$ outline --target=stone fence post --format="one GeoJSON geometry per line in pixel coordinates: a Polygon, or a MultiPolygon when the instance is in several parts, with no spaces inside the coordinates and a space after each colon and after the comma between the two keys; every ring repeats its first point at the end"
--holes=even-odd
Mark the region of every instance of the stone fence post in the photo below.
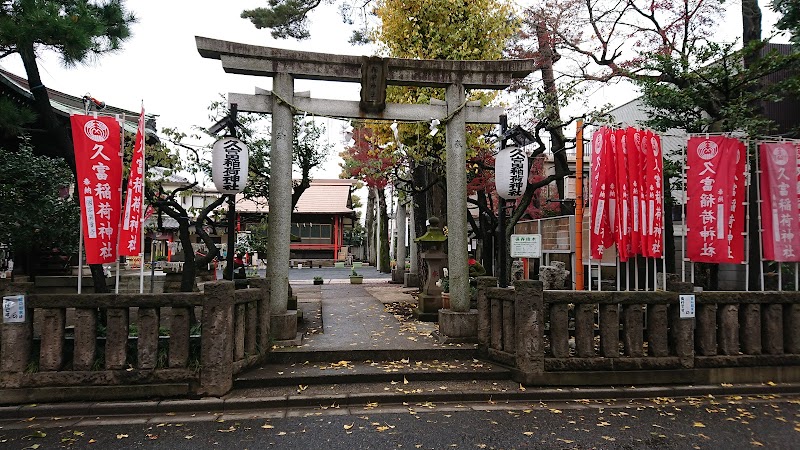
{"type": "Polygon", "coordinates": [[[544,373],[544,319],[543,286],[541,281],[527,280],[518,280],[514,282],[515,296],[515,305],[516,367],[513,373],[515,380],[525,384],[532,384],[544,373]]]}
{"type": "MultiPolygon", "coordinates": [[[[695,355],[694,350],[695,345],[694,326],[694,319],[680,317],[679,305],[677,304],[670,308],[671,336],[671,340],[673,344],[675,353],[679,357],[680,363],[683,368],[693,368],[695,355]]],[[[693,294],[693,287],[692,283],[686,282],[674,282],[669,286],[669,290],[682,294],[693,294]]]]}
{"type": "Polygon", "coordinates": [[[219,397],[229,392],[233,384],[233,343],[234,301],[235,289],[233,281],[214,281],[205,284],[204,291],[202,322],[200,383],[199,394],[219,397]]]}
{"type": "Polygon", "coordinates": [[[477,298],[478,320],[478,354],[485,357],[488,355],[489,342],[491,326],[490,309],[490,303],[487,299],[486,293],[489,287],[497,287],[497,277],[482,276],[477,278],[477,298]]]}
{"type": "Polygon", "coordinates": [[[252,278],[250,281],[250,287],[261,290],[261,298],[258,303],[257,312],[257,347],[256,351],[261,355],[266,354],[270,349],[269,341],[270,335],[270,278],[252,278]]]}
{"type": "MultiPolygon", "coordinates": [[[[26,303],[26,321],[22,323],[4,323],[0,319],[0,372],[21,373],[25,371],[31,357],[33,330],[33,324],[32,309],[28,308],[26,303]]],[[[33,289],[33,283],[23,282],[9,282],[2,291],[2,295],[25,294],[27,302],[30,293],[33,289]]]]}

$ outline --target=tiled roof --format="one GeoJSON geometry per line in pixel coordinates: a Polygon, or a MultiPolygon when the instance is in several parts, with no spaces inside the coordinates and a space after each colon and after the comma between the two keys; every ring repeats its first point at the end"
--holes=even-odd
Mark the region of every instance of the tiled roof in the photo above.
{"type": "MultiPolygon", "coordinates": [[[[83,98],[70,95],[47,87],[48,95],[51,105],[56,113],[67,117],[73,114],[84,114],[83,98]]],[[[0,68],[0,83],[4,84],[17,92],[21,95],[30,99],[33,98],[27,79],[14,74],[0,68]]],[[[125,119],[125,128],[127,132],[135,133],[137,129],[137,124],[139,115],[139,111],[131,111],[115,107],[107,104],[98,114],[105,115],[124,115],[125,119]]],[[[155,136],[155,131],[148,128],[145,134],[155,136]]],[[[146,113],[146,117],[151,118],[156,116],[146,113]]]]}
{"type": "MultiPolygon", "coordinates": [[[[306,214],[348,214],[354,211],[348,207],[349,193],[351,188],[356,182],[355,180],[337,179],[316,179],[311,181],[310,187],[304,191],[297,204],[293,213],[306,214]]],[[[267,199],[260,198],[253,200],[244,199],[241,195],[237,195],[237,201],[236,208],[237,212],[268,213],[267,199]]]]}

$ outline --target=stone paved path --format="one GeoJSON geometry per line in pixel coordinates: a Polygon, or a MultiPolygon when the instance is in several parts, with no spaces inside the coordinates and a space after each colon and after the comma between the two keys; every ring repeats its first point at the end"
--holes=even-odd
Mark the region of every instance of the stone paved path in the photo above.
{"type": "Polygon", "coordinates": [[[442,345],[430,334],[438,328],[434,323],[419,322],[414,320],[402,321],[384,309],[384,303],[397,302],[415,303],[414,298],[401,286],[383,282],[358,285],[333,283],[320,286],[306,285],[293,285],[293,289],[304,312],[315,311],[314,306],[306,304],[320,301],[321,311],[322,331],[305,335],[302,346],[282,348],[276,351],[291,352],[295,351],[370,350],[415,350],[460,347],[451,345],[442,345]]]}

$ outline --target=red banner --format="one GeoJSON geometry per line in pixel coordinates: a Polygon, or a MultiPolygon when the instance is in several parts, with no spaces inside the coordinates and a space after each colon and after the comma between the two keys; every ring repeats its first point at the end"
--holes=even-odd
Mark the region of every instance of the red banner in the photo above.
{"type": "Polygon", "coordinates": [[[116,118],[108,117],[96,117],[81,115],[74,115],[70,117],[73,140],[82,213],[84,242],[87,264],[101,264],[114,262],[117,256],[118,229],[120,217],[120,186],[122,178],[122,164],[120,154],[121,142],[120,125],[116,118]]]}
{"type": "Polygon", "coordinates": [[[639,173],[639,153],[637,141],[638,130],[631,127],[626,129],[626,139],[625,144],[627,151],[627,157],[628,161],[627,172],[629,175],[627,178],[628,188],[631,198],[630,204],[631,208],[630,247],[629,256],[633,256],[641,254],[641,227],[640,210],[641,188],[638,176],[635,175],[639,173]]]}
{"type": "Polygon", "coordinates": [[[615,151],[616,167],[616,178],[617,200],[616,214],[617,220],[616,236],[617,250],[620,260],[625,263],[628,259],[630,254],[630,226],[631,222],[630,205],[630,197],[628,189],[628,160],[626,142],[626,134],[624,129],[619,129],[614,131],[615,144],[613,147],[615,151]]]}
{"type": "Polygon", "coordinates": [[[763,256],[765,260],[784,262],[793,262],[800,261],[800,215],[798,209],[798,171],[797,150],[792,143],[760,143],[761,194],[762,240],[763,256]]]}
{"type": "Polygon", "coordinates": [[[687,145],[686,216],[687,235],[686,240],[687,259],[696,262],[741,264],[744,260],[744,240],[742,235],[734,233],[744,226],[745,217],[742,202],[745,198],[743,164],[746,157],[744,144],[737,139],[720,136],[690,138],[687,145]]]}
{"type": "Polygon", "coordinates": [[[596,259],[602,259],[603,251],[610,246],[613,241],[613,236],[610,231],[608,212],[608,199],[607,166],[606,135],[611,131],[604,127],[594,133],[592,137],[591,172],[590,234],[591,258],[596,259]]]}
{"type": "Polygon", "coordinates": [[[648,130],[646,134],[647,147],[647,161],[645,171],[645,186],[647,193],[647,206],[648,246],[646,250],[646,256],[657,258],[662,257],[664,245],[663,227],[664,223],[663,216],[663,156],[660,137],[648,130]]]}
{"type": "Polygon", "coordinates": [[[120,255],[129,256],[136,256],[141,254],[142,242],[141,226],[143,226],[144,184],[144,138],[145,132],[144,128],[145,120],[143,107],[139,119],[129,174],[125,200],[125,206],[123,211],[120,235],[120,255]]]}

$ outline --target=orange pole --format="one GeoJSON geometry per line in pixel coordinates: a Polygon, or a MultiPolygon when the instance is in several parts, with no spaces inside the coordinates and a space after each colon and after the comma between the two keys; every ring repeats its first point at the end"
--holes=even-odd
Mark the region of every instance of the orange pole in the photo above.
{"type": "Polygon", "coordinates": [[[523,265],[523,279],[528,281],[529,277],[529,260],[528,258],[524,258],[522,259],[523,265]]]}
{"type": "Polygon", "coordinates": [[[579,119],[577,122],[576,139],[576,164],[575,193],[576,198],[575,221],[576,230],[575,231],[575,243],[576,247],[575,254],[576,261],[575,266],[576,269],[575,290],[584,290],[584,271],[582,250],[583,212],[584,199],[583,198],[583,121],[579,119]]]}

